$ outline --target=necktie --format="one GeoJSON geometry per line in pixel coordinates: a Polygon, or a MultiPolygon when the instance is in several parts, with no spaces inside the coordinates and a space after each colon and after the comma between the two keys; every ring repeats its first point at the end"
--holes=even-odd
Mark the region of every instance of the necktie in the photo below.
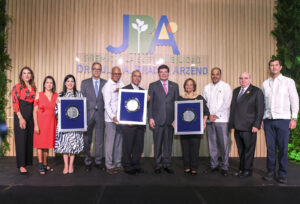
{"type": "Polygon", "coordinates": [[[167,95],[168,91],[165,81],[163,84],[164,90],[167,95]]]}
{"type": "Polygon", "coordinates": [[[245,91],[245,90],[243,87],[237,98],[238,101],[244,93],[245,91]]]}
{"type": "Polygon", "coordinates": [[[94,90],[95,90],[96,98],[98,97],[98,81],[95,81],[94,90]]]}

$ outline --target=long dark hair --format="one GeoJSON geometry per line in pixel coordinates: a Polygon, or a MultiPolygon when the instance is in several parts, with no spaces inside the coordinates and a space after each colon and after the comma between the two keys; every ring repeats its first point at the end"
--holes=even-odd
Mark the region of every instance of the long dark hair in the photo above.
{"type": "Polygon", "coordinates": [[[66,76],[65,75],[63,86],[63,91],[59,94],[61,98],[62,97],[66,94],[67,90],[67,88],[65,84],[68,79],[71,78],[73,79],[74,83],[73,93],[76,98],[77,87],[76,89],[76,81],[74,76],[70,74],[66,76]]]}
{"type": "Polygon", "coordinates": [[[22,87],[25,88],[26,86],[26,85],[23,79],[22,78],[22,72],[27,69],[31,74],[31,80],[30,78],[29,83],[34,90],[36,90],[36,88],[34,80],[34,74],[31,68],[27,66],[26,66],[22,68],[19,75],[19,82],[20,82],[22,87]]]}
{"type": "Polygon", "coordinates": [[[53,83],[52,92],[53,94],[56,90],[56,84],[54,78],[51,76],[46,76],[43,82],[43,92],[45,92],[45,84],[47,79],[51,79],[53,83]]]}

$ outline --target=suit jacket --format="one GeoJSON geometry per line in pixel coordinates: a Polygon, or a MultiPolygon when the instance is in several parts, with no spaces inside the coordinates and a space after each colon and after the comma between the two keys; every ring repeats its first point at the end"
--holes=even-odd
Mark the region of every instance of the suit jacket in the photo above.
{"type": "MultiPolygon", "coordinates": [[[[145,125],[123,125],[130,128],[131,128],[135,127],[144,129],[145,131],[146,127],[145,125]]],[[[132,87],[131,83],[128,85],[123,87],[122,89],[133,89],[133,85],[132,87]]],[[[139,90],[145,90],[143,88],[139,87],[139,90]]]]}
{"type": "Polygon", "coordinates": [[[96,110],[96,105],[97,107],[98,113],[100,114],[100,118],[104,120],[104,102],[102,93],[102,89],[106,82],[107,81],[101,78],[100,79],[100,83],[98,95],[97,99],[95,94],[93,80],[92,78],[88,78],[88,79],[83,80],[81,84],[81,91],[83,95],[83,96],[87,98],[87,121],[89,122],[92,118],[96,110]]]}
{"type": "Polygon", "coordinates": [[[246,91],[241,97],[238,102],[237,99],[238,95],[241,89],[241,87],[234,89],[233,94],[231,105],[229,125],[230,128],[233,128],[240,131],[247,131],[251,132],[253,127],[260,129],[263,116],[264,112],[264,97],[262,92],[261,89],[250,84],[250,85],[246,91]]]}
{"type": "Polygon", "coordinates": [[[163,86],[160,80],[154,82],[149,85],[149,91],[150,99],[148,111],[148,117],[149,119],[153,118],[155,120],[155,124],[158,125],[171,125],[174,120],[174,105],[175,100],[177,100],[179,96],[179,91],[178,84],[174,82],[170,81],[168,81],[168,93],[166,94],[164,90],[163,86]]]}

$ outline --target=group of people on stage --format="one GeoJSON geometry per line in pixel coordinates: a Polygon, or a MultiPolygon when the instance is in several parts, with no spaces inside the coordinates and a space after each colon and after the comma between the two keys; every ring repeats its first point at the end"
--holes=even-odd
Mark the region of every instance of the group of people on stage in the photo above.
{"type": "MultiPolygon", "coordinates": [[[[54,148],[55,152],[63,155],[64,165],[63,174],[74,173],[74,156],[84,150],[85,156],[85,171],[90,172],[94,162],[97,169],[105,170],[109,174],[116,174],[121,171],[130,174],[144,173],[139,161],[143,152],[145,125],[120,125],[117,119],[118,97],[118,89],[125,89],[143,90],[139,86],[141,79],[141,73],[138,69],[132,72],[130,85],[125,86],[121,79],[122,73],[119,67],[112,67],[111,76],[107,81],[101,78],[102,65],[96,61],[92,66],[92,77],[81,81],[81,92],[76,89],[76,81],[73,75],[67,75],[64,80],[62,93],[57,94],[54,77],[48,76],[44,79],[42,92],[37,93],[32,70],[28,67],[24,67],[21,71],[19,77],[20,82],[13,87],[12,96],[17,165],[19,172],[23,175],[28,173],[26,166],[32,164],[33,147],[37,149],[40,174],[44,174],[48,171],[53,171],[52,167],[47,164],[48,149],[54,148]],[[86,97],[87,103],[87,122],[88,128],[86,132],[75,131],[65,132],[58,132],[57,127],[56,116],[59,97],[86,97]],[[93,131],[95,131],[95,159],[91,158],[91,147],[93,131]],[[104,129],[107,133],[104,145],[104,129]],[[104,151],[105,145],[105,164],[103,163],[104,151]]],[[[153,129],[154,155],[155,164],[154,173],[159,175],[163,171],[170,174],[175,173],[171,167],[171,160],[174,126],[174,101],[203,100],[203,124],[206,129],[208,138],[210,158],[210,168],[205,172],[214,172],[219,171],[224,176],[228,176],[229,160],[229,130],[233,129],[240,159],[239,171],[232,174],[242,178],[251,177],[256,143],[257,133],[261,127],[265,130],[267,149],[267,172],[263,178],[268,181],[274,178],[281,183],[287,183],[287,170],[289,129],[295,129],[299,107],[299,98],[294,81],[280,73],[282,66],[280,60],[274,59],[269,62],[269,69],[271,76],[263,83],[262,90],[251,84],[251,75],[246,72],[241,73],[239,77],[240,86],[232,91],[230,85],[222,80],[222,70],[216,67],[211,70],[211,82],[205,86],[202,95],[197,95],[197,83],[191,78],[186,79],[183,85],[184,93],[180,95],[177,83],[169,80],[169,68],[166,64],[158,67],[158,80],[149,84],[148,97],[148,118],[149,126],[153,129]],[[276,172],[277,149],[278,155],[279,168],[276,172]]],[[[198,171],[198,160],[200,145],[200,135],[181,135],[180,139],[182,147],[184,174],[196,175],[198,171]]]]}

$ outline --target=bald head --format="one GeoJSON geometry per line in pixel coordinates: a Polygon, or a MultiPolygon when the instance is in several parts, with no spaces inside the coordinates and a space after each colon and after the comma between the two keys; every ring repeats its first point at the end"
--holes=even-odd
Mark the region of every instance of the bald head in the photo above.
{"type": "Polygon", "coordinates": [[[116,66],[112,68],[111,77],[111,78],[114,82],[118,82],[120,80],[122,73],[121,74],[121,69],[117,66],[116,66]]]}
{"type": "Polygon", "coordinates": [[[248,87],[250,85],[251,81],[251,76],[248,72],[244,72],[240,74],[239,81],[242,88],[248,87]]]}

